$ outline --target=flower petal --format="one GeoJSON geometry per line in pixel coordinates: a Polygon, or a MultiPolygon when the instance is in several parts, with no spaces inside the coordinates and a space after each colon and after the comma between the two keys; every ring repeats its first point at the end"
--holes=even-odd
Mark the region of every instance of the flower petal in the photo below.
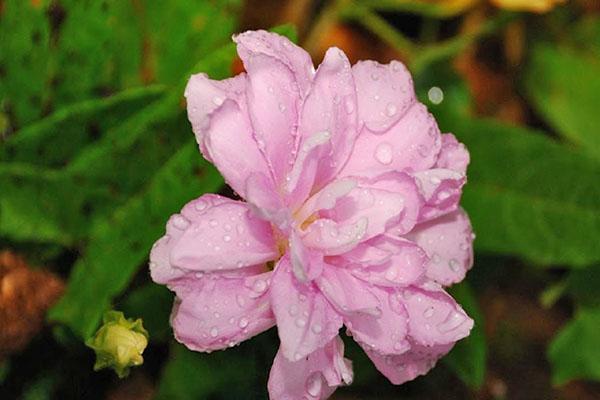
{"type": "Polygon", "coordinates": [[[445,286],[462,281],[473,263],[473,235],[470,222],[465,212],[460,209],[456,211],[431,221],[420,224],[407,236],[425,250],[429,257],[429,261],[426,273],[427,277],[445,286]]]}
{"type": "Polygon", "coordinates": [[[276,317],[279,336],[281,341],[281,351],[288,360],[297,361],[326,344],[337,335],[342,323],[341,318],[314,284],[304,284],[297,281],[292,272],[290,259],[289,255],[285,255],[279,262],[274,271],[270,292],[273,310],[276,317]]]}
{"type": "Polygon", "coordinates": [[[464,174],[448,169],[432,169],[414,173],[415,178],[419,184],[420,191],[425,201],[419,216],[419,222],[424,222],[454,211],[458,208],[458,206],[462,192],[462,188],[466,182],[466,178],[464,174]]]}
{"type": "Polygon", "coordinates": [[[436,365],[436,361],[448,353],[454,344],[430,346],[421,346],[413,344],[408,352],[398,355],[386,355],[365,349],[366,353],[380,372],[389,379],[391,383],[398,385],[414,379],[419,376],[424,375],[432,369],[436,365]]]}
{"type": "Polygon", "coordinates": [[[275,181],[279,184],[289,169],[293,159],[296,143],[298,114],[301,103],[298,86],[293,73],[286,65],[270,56],[262,54],[254,54],[253,56],[244,60],[245,66],[248,73],[248,88],[246,92],[249,114],[254,130],[254,135],[260,148],[264,153],[268,162],[275,181]]]}
{"type": "Polygon", "coordinates": [[[393,228],[396,233],[404,233],[412,229],[416,221],[421,201],[416,192],[416,187],[412,179],[408,175],[400,173],[389,173],[373,178],[355,178],[351,177],[336,181],[326,187],[307,201],[306,206],[300,211],[300,215],[310,215],[317,211],[320,218],[308,226],[302,238],[307,246],[322,250],[328,255],[341,254],[350,250],[359,243],[386,232],[393,228]],[[339,185],[340,182],[353,182],[352,185],[339,185]],[[332,186],[336,190],[329,190],[332,186]],[[341,186],[343,191],[338,190],[341,186]]]}
{"type": "Polygon", "coordinates": [[[227,182],[236,192],[245,198],[246,182],[251,173],[261,173],[267,176],[271,176],[267,163],[253,135],[253,131],[246,110],[232,100],[227,99],[210,117],[210,126],[206,129],[200,149],[206,148],[206,157],[211,160],[221,173],[227,182]]]}
{"type": "Polygon", "coordinates": [[[456,302],[453,298],[444,291],[436,288],[428,289],[412,287],[401,290],[403,294],[392,297],[395,307],[403,306],[408,313],[409,327],[409,335],[415,343],[425,346],[440,345],[453,343],[467,336],[473,326],[473,321],[456,302]]]}
{"type": "Polygon", "coordinates": [[[186,98],[188,117],[190,121],[198,143],[204,156],[210,160],[204,141],[205,134],[210,125],[211,114],[221,107],[225,100],[229,99],[237,102],[243,95],[246,85],[246,74],[241,74],[229,79],[221,80],[221,81],[209,79],[205,73],[199,73],[191,76],[187,84],[184,94],[186,98]]]}
{"type": "Polygon", "coordinates": [[[378,315],[356,314],[344,316],[344,322],[352,336],[363,348],[383,354],[400,354],[406,351],[410,347],[407,341],[408,325],[408,316],[405,310],[401,307],[394,307],[391,301],[395,295],[395,291],[378,287],[373,287],[369,290],[378,298],[380,305],[380,312],[378,315]]]}
{"type": "Polygon", "coordinates": [[[316,279],[316,283],[320,290],[341,314],[355,314],[353,313],[376,315],[380,314],[380,306],[379,299],[373,294],[365,283],[353,276],[349,270],[331,265],[325,265],[322,274],[316,279]]]}
{"type": "Polygon", "coordinates": [[[434,165],[441,146],[441,138],[439,129],[434,118],[421,103],[415,103],[411,107],[397,123],[385,131],[376,133],[363,129],[355,142],[354,149],[340,175],[341,176],[361,175],[365,173],[371,173],[385,171],[402,171],[407,170],[418,171],[430,168],[434,165]]]}
{"type": "Polygon", "coordinates": [[[197,218],[193,222],[182,216],[177,218],[180,222],[173,223],[174,228],[183,231],[171,247],[170,262],[174,267],[195,271],[209,271],[235,269],[263,263],[275,259],[278,253],[270,224],[257,218],[251,213],[247,204],[231,200],[227,200],[220,204],[208,208],[197,218]]]}
{"type": "Polygon", "coordinates": [[[179,268],[174,268],[170,260],[171,254],[174,244],[178,242],[184,233],[187,226],[202,219],[205,212],[218,205],[232,201],[219,195],[207,194],[186,204],[181,211],[181,213],[171,216],[166,226],[166,234],[155,242],[151,250],[149,266],[152,278],[156,283],[168,284],[185,278],[190,272],[179,268]]]}
{"type": "Polygon", "coordinates": [[[310,193],[321,188],[331,180],[343,166],[352,150],[356,133],[356,93],[348,59],[342,51],[336,48],[330,48],[318,69],[312,86],[303,106],[300,117],[299,126],[300,139],[298,156],[290,173],[286,178],[286,188],[289,194],[290,206],[295,207],[306,199],[310,193]]]}
{"type": "Polygon", "coordinates": [[[262,30],[256,31],[248,31],[235,36],[233,39],[237,44],[237,50],[246,67],[251,66],[251,58],[265,56],[270,58],[273,64],[282,64],[286,66],[292,74],[302,96],[308,91],[315,73],[313,64],[309,54],[304,50],[285,37],[280,35],[262,30]]]}
{"type": "Polygon", "coordinates": [[[316,350],[303,359],[294,362],[288,360],[280,349],[275,357],[268,381],[269,396],[271,400],[328,399],[339,385],[352,383],[353,374],[351,361],[343,357],[344,347],[342,340],[337,336],[322,348],[316,350]]]}
{"type": "MultiPolygon", "coordinates": [[[[352,266],[352,273],[359,278],[371,284],[387,287],[403,287],[420,282],[425,273],[427,264],[429,259],[423,250],[414,243],[408,240],[383,236],[379,236],[373,240],[368,244],[387,254],[387,257],[381,258],[379,262],[368,261],[363,263],[355,262],[352,266]]],[[[375,253],[375,250],[363,253],[367,255],[375,253]]]]}
{"type": "Polygon", "coordinates": [[[405,66],[397,61],[393,61],[389,64],[383,65],[370,60],[359,62],[353,66],[352,70],[356,84],[359,110],[359,118],[366,126],[370,130],[374,132],[381,132],[386,130],[396,123],[416,101],[412,78],[405,66]]]}
{"type": "Polygon", "coordinates": [[[462,143],[458,142],[454,135],[450,134],[442,134],[442,146],[436,164],[437,168],[449,169],[460,173],[465,174],[468,165],[470,161],[470,155],[466,148],[462,143]]]}
{"type": "MultiPolygon", "coordinates": [[[[171,321],[176,339],[191,349],[198,351],[209,351],[222,349],[233,346],[272,327],[275,323],[274,317],[271,311],[269,297],[265,289],[258,297],[254,287],[246,287],[245,282],[248,278],[243,276],[235,277],[229,277],[219,274],[212,274],[196,280],[192,286],[188,286],[183,290],[179,291],[173,311],[171,321]]],[[[252,279],[267,282],[271,272],[268,271],[252,279]]]]}

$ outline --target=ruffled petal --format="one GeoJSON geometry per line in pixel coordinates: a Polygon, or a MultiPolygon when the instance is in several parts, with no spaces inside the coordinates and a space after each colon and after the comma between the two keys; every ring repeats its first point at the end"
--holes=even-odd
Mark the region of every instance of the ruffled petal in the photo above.
{"type": "Polygon", "coordinates": [[[377,287],[373,287],[369,290],[378,298],[380,305],[380,311],[377,315],[363,314],[355,314],[344,316],[344,323],[352,337],[365,349],[383,354],[400,354],[408,350],[410,346],[407,340],[408,328],[408,315],[405,310],[392,302],[395,292],[391,290],[377,287]]]}
{"type": "Polygon", "coordinates": [[[221,107],[226,100],[230,100],[238,102],[242,97],[246,87],[246,74],[240,74],[232,78],[223,80],[212,80],[204,73],[200,73],[191,76],[188,82],[184,93],[187,103],[187,113],[198,143],[204,156],[210,161],[210,158],[204,142],[205,135],[210,125],[210,121],[211,115],[221,107]]]}
{"type": "Polygon", "coordinates": [[[462,173],[447,169],[432,169],[415,173],[414,176],[419,185],[420,191],[425,201],[419,216],[419,222],[427,221],[441,216],[454,211],[458,208],[459,203],[462,192],[462,188],[466,182],[466,176],[462,173]]]}
{"type": "Polygon", "coordinates": [[[416,187],[411,177],[401,173],[389,173],[373,178],[348,178],[334,182],[309,199],[299,214],[303,216],[315,213],[320,217],[305,229],[303,239],[307,246],[321,250],[328,255],[342,254],[354,248],[357,244],[393,229],[395,233],[403,233],[409,231],[415,224],[421,202],[416,193],[416,187]]]}
{"type": "Polygon", "coordinates": [[[182,208],[181,213],[171,216],[166,226],[166,234],[155,242],[151,250],[149,267],[152,279],[157,283],[168,284],[184,278],[191,272],[173,266],[170,259],[173,246],[178,242],[192,222],[196,222],[201,220],[206,212],[214,207],[231,201],[230,199],[217,195],[211,194],[207,194],[188,203],[182,208]]]}
{"type": "Polygon", "coordinates": [[[398,355],[389,354],[385,355],[366,349],[367,354],[374,364],[376,368],[394,384],[399,385],[412,380],[419,376],[424,375],[432,369],[436,364],[437,360],[447,354],[454,344],[430,346],[421,346],[413,344],[409,350],[402,354],[398,355]]]}
{"type": "Polygon", "coordinates": [[[359,113],[359,119],[370,130],[374,132],[382,132],[388,129],[404,116],[408,110],[416,101],[412,78],[409,72],[403,64],[397,61],[393,61],[389,64],[385,65],[370,61],[361,61],[354,65],[352,69],[357,89],[359,113]]]}
{"type": "Polygon", "coordinates": [[[376,133],[363,129],[355,142],[353,151],[339,176],[361,175],[367,173],[374,173],[384,171],[418,171],[430,168],[435,164],[441,145],[440,131],[434,118],[421,103],[414,103],[396,124],[384,131],[376,133]]]}
{"type": "Polygon", "coordinates": [[[298,84],[293,73],[285,64],[269,55],[258,53],[244,59],[245,67],[248,73],[248,88],[246,92],[249,114],[259,148],[265,155],[275,182],[280,185],[294,158],[293,154],[296,146],[297,124],[301,101],[298,84]]]}
{"type": "Polygon", "coordinates": [[[237,51],[247,69],[251,69],[251,60],[255,57],[266,57],[271,60],[272,64],[276,64],[283,65],[288,68],[292,75],[302,98],[308,92],[315,73],[313,64],[309,54],[304,50],[285,37],[280,35],[262,30],[256,31],[248,31],[232,37],[237,44],[237,51]]]}
{"type": "Polygon", "coordinates": [[[419,225],[407,236],[425,250],[429,257],[426,274],[428,278],[446,286],[462,281],[473,263],[473,235],[469,218],[463,210],[459,210],[436,219],[419,225]]]}
{"type": "Polygon", "coordinates": [[[356,127],[356,93],[348,59],[342,51],[336,48],[330,48],[318,69],[312,86],[303,106],[299,122],[300,141],[296,160],[290,173],[286,178],[286,188],[290,205],[293,208],[303,202],[311,192],[318,190],[330,181],[344,165],[352,149],[357,132],[356,127]]]}
{"type": "Polygon", "coordinates": [[[409,335],[416,344],[427,346],[451,344],[467,336],[473,326],[473,321],[453,298],[440,288],[433,287],[429,289],[412,287],[401,290],[397,296],[391,297],[396,307],[404,306],[408,314],[409,328],[409,335]]]}
{"type": "Polygon", "coordinates": [[[335,307],[337,311],[344,315],[348,315],[357,313],[361,314],[380,315],[380,303],[378,298],[374,295],[366,284],[352,275],[349,270],[335,266],[329,265],[325,265],[321,274],[315,281],[320,290],[335,307]]]}
{"type": "Polygon", "coordinates": [[[466,148],[462,143],[458,142],[454,135],[450,134],[442,134],[442,146],[436,164],[436,168],[449,169],[464,174],[470,161],[470,155],[466,148]]]}
{"type": "Polygon", "coordinates": [[[416,244],[408,240],[383,236],[379,236],[360,246],[367,246],[375,248],[373,250],[365,249],[362,253],[356,252],[349,257],[344,255],[346,259],[352,263],[350,267],[353,274],[357,277],[371,284],[387,287],[404,287],[419,283],[424,276],[429,259],[424,251],[416,244]]]}
{"type": "MultiPolygon", "coordinates": [[[[168,225],[169,245],[170,250],[169,264],[177,268],[193,271],[210,271],[236,269],[267,262],[275,259],[278,253],[270,224],[254,216],[246,203],[230,200],[223,200],[220,204],[208,207],[191,220],[182,215],[173,216],[168,225]],[[169,234],[170,230],[176,232],[176,236],[169,234]]],[[[193,204],[200,206],[205,203],[197,202],[193,204]]]]}
{"type": "Polygon", "coordinates": [[[270,171],[264,156],[259,148],[258,144],[253,135],[253,131],[246,110],[235,102],[228,99],[210,116],[210,124],[203,135],[203,142],[200,146],[201,150],[205,149],[204,156],[211,160],[221,173],[226,181],[240,196],[245,197],[246,181],[249,176],[254,173],[260,173],[271,178],[270,171]]]}
{"type": "Polygon", "coordinates": [[[177,296],[172,314],[171,321],[176,339],[191,349],[198,351],[209,351],[222,349],[233,346],[270,328],[276,323],[270,307],[270,301],[266,288],[256,288],[256,282],[268,282],[271,272],[269,271],[257,276],[228,276],[221,274],[207,274],[177,291],[177,296]]]}
{"type": "Polygon", "coordinates": [[[316,287],[315,285],[310,283],[306,284],[298,282],[291,270],[291,263],[288,255],[285,255],[276,267],[273,275],[271,289],[271,298],[273,311],[276,317],[279,336],[281,341],[281,351],[288,360],[297,361],[327,344],[331,339],[337,335],[342,323],[342,319],[316,287]]]}
{"type": "Polygon", "coordinates": [[[281,348],[276,355],[271,370],[268,383],[269,396],[271,400],[326,399],[330,397],[339,385],[352,383],[353,374],[351,361],[343,357],[344,347],[342,340],[337,336],[324,346],[298,361],[291,361],[286,358],[281,348]]]}

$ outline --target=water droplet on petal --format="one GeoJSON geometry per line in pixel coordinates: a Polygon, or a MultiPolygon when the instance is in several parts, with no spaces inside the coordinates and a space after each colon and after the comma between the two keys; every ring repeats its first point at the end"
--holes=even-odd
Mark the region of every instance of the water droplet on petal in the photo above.
{"type": "Polygon", "coordinates": [[[238,326],[243,329],[247,327],[249,323],[248,319],[246,318],[241,318],[239,321],[239,322],[238,326]]]}
{"type": "Polygon", "coordinates": [[[223,237],[223,241],[226,242],[232,241],[231,240],[231,236],[229,235],[224,235],[223,237]]]}
{"type": "Polygon", "coordinates": [[[423,313],[423,316],[426,318],[431,318],[433,316],[434,312],[434,307],[429,306],[423,313]]]}
{"type": "Polygon", "coordinates": [[[224,99],[222,97],[216,96],[213,99],[213,103],[218,106],[222,105],[224,101],[224,99]]]}
{"type": "Polygon", "coordinates": [[[386,114],[389,118],[390,117],[394,116],[397,112],[397,108],[395,104],[391,103],[389,103],[386,107],[386,114]]]}
{"type": "Polygon", "coordinates": [[[320,397],[322,389],[322,384],[321,373],[317,371],[312,373],[308,378],[306,382],[306,389],[308,393],[311,397],[316,398],[320,397]]]}
{"type": "Polygon", "coordinates": [[[279,103],[278,107],[280,111],[280,112],[284,112],[286,110],[286,106],[282,103],[279,103]]]}
{"type": "Polygon", "coordinates": [[[311,329],[313,333],[318,334],[322,332],[322,326],[319,324],[316,324],[312,325],[311,329]]]}
{"type": "Polygon", "coordinates": [[[214,228],[214,226],[215,228],[218,224],[217,220],[213,219],[212,219],[209,221],[209,225],[214,228]]]}
{"type": "Polygon", "coordinates": [[[289,308],[288,313],[289,311],[290,316],[294,316],[298,314],[298,307],[295,305],[291,305],[289,308]]]}
{"type": "Polygon", "coordinates": [[[198,201],[194,204],[194,208],[198,211],[202,211],[206,209],[207,205],[207,204],[205,201],[201,200],[199,201],[198,201]]]}
{"type": "Polygon", "coordinates": [[[245,300],[242,296],[238,294],[236,297],[237,305],[238,303],[239,307],[243,307],[245,304],[245,300]]]}
{"type": "Polygon", "coordinates": [[[449,266],[450,268],[453,272],[457,272],[458,271],[460,267],[460,263],[455,259],[451,259],[449,262],[449,266]]]}
{"type": "Polygon", "coordinates": [[[218,332],[218,328],[214,327],[213,327],[210,332],[211,337],[213,337],[213,338],[218,336],[219,330],[218,332]]]}
{"type": "Polygon", "coordinates": [[[376,160],[383,164],[387,165],[391,163],[393,159],[393,150],[390,144],[386,142],[382,142],[376,147],[375,152],[375,156],[376,160]]]}
{"type": "Polygon", "coordinates": [[[307,321],[305,319],[299,318],[295,321],[296,326],[299,327],[304,327],[306,325],[307,321]]]}
{"type": "Polygon", "coordinates": [[[446,191],[442,191],[438,194],[438,198],[443,201],[444,200],[450,197],[450,193],[449,193],[446,191]]]}
{"type": "Polygon", "coordinates": [[[186,218],[181,215],[176,215],[173,219],[173,226],[178,229],[180,230],[184,230],[185,229],[190,225],[190,221],[186,218]]]}
{"type": "Polygon", "coordinates": [[[263,280],[260,279],[256,281],[253,286],[253,290],[258,293],[261,293],[265,291],[267,287],[267,283],[263,280]]]}
{"type": "Polygon", "coordinates": [[[345,104],[345,108],[347,113],[350,114],[354,112],[354,104],[351,98],[347,98],[345,104]]]}
{"type": "Polygon", "coordinates": [[[431,258],[431,259],[434,264],[438,264],[441,260],[441,257],[436,253],[434,253],[431,258]]]}

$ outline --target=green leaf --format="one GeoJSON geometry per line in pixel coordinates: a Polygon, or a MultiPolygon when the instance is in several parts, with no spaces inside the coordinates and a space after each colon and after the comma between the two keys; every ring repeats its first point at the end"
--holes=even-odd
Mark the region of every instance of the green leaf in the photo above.
{"type": "Polygon", "coordinates": [[[251,385],[254,381],[250,377],[255,374],[256,366],[255,357],[243,355],[240,348],[230,349],[225,352],[217,352],[210,354],[193,352],[178,344],[174,344],[171,348],[171,356],[164,369],[158,387],[157,400],[190,400],[212,398],[211,395],[218,395],[218,398],[244,399],[253,398],[251,385]]]}
{"type": "Polygon", "coordinates": [[[110,218],[99,220],[92,228],[89,247],[82,258],[78,260],[71,274],[66,292],[57,305],[52,308],[49,314],[49,319],[64,323],[80,336],[86,339],[93,333],[103,313],[110,305],[112,298],[124,290],[135,273],[146,258],[152,244],[162,234],[167,216],[179,210],[185,202],[204,193],[217,190],[223,183],[219,173],[199,156],[195,144],[190,143],[177,152],[156,174],[146,189],[114,211],[110,218]]]}
{"type": "Polygon", "coordinates": [[[476,250],[521,256],[541,265],[565,265],[575,267],[585,267],[600,260],[597,244],[600,233],[600,186],[597,181],[600,174],[600,163],[592,158],[559,144],[541,133],[489,120],[474,119],[452,113],[443,113],[440,108],[437,114],[441,130],[453,132],[464,143],[470,152],[472,160],[467,173],[469,180],[464,189],[462,204],[470,216],[477,238],[475,242],[476,250]]]}
{"type": "Polygon", "coordinates": [[[575,270],[570,272],[566,280],[566,289],[568,293],[576,302],[579,305],[587,307],[600,307],[600,298],[598,295],[598,289],[600,286],[600,264],[597,264],[583,270],[575,270]]]}
{"type": "Polygon", "coordinates": [[[553,368],[553,374],[552,379],[554,384],[560,385],[574,379],[587,379],[600,380],[600,334],[600,308],[596,307],[587,309],[585,308],[578,311],[573,319],[559,332],[550,345],[548,351],[548,356],[553,368]]]}
{"type": "Polygon", "coordinates": [[[145,328],[149,331],[151,341],[166,341],[171,335],[171,328],[169,322],[170,315],[174,297],[172,293],[165,286],[150,283],[130,292],[118,308],[123,310],[124,314],[143,319],[145,328]]]}
{"type": "Polygon", "coordinates": [[[468,385],[476,389],[480,388],[484,381],[486,370],[487,349],[484,331],[484,321],[478,305],[477,300],[469,284],[466,281],[458,285],[453,286],[449,291],[459,304],[461,304],[469,316],[474,319],[475,323],[474,327],[468,337],[458,342],[449,354],[441,360],[449,367],[468,385]]]}
{"type": "Polygon", "coordinates": [[[144,13],[148,27],[149,40],[152,44],[152,50],[156,56],[155,64],[152,66],[158,82],[171,83],[178,83],[187,71],[194,66],[195,62],[224,43],[229,42],[237,23],[235,16],[240,4],[239,0],[193,1],[183,0],[156,0],[147,5],[144,13]],[[152,29],[152,27],[161,27],[161,29],[152,29]]]}
{"type": "Polygon", "coordinates": [[[84,236],[88,231],[92,212],[99,214],[107,212],[112,204],[117,202],[119,196],[113,193],[106,187],[101,187],[88,179],[26,164],[0,164],[0,236],[11,238],[12,240],[46,242],[70,245],[84,236]]]}
{"type": "Polygon", "coordinates": [[[61,108],[49,116],[26,126],[7,139],[0,149],[0,160],[7,162],[24,162],[55,167],[61,167],[68,164],[71,159],[85,146],[90,145],[99,140],[102,133],[121,124],[130,117],[165,93],[165,86],[153,85],[146,87],[126,90],[112,96],[90,100],[83,101],[61,108]]]}
{"type": "Polygon", "coordinates": [[[553,44],[538,44],[533,49],[525,77],[525,87],[534,107],[556,131],[575,144],[596,157],[600,158],[600,115],[596,107],[600,101],[600,58],[594,58],[577,53],[566,47],[558,47],[553,44]]]}
{"type": "Polygon", "coordinates": [[[22,125],[35,120],[41,115],[48,101],[48,95],[47,88],[49,83],[47,79],[46,70],[50,56],[48,45],[50,41],[50,28],[46,19],[44,2],[37,6],[32,1],[10,0],[3,1],[0,28],[0,63],[3,67],[5,75],[0,80],[0,100],[12,111],[16,125],[22,125]]]}

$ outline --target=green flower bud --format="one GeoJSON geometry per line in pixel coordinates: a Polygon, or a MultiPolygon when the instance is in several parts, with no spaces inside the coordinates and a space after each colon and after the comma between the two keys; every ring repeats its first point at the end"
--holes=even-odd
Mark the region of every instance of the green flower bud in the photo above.
{"type": "Polygon", "coordinates": [[[105,368],[112,368],[120,378],[127,376],[131,367],[141,365],[143,362],[142,354],[148,343],[148,333],[143,327],[141,319],[134,320],[125,318],[123,313],[118,311],[109,311],[104,314],[103,324],[93,337],[86,341],[86,345],[94,350],[96,354],[96,362],[94,366],[95,371],[105,368]]]}

